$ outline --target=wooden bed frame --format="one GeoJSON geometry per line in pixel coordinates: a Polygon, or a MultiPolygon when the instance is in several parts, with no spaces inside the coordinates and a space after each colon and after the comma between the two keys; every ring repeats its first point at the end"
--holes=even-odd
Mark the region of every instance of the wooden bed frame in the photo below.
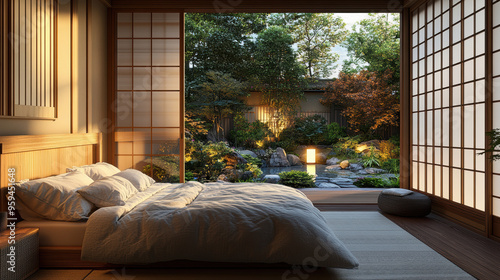
{"type": "MultiPolygon", "coordinates": [[[[8,184],[8,169],[15,168],[15,180],[30,179],[35,179],[65,173],[68,167],[85,165],[95,163],[102,160],[102,135],[99,133],[90,133],[86,134],[62,134],[40,135],[0,136],[0,190],[1,194],[0,203],[0,207],[1,211],[6,211],[7,207],[6,202],[6,196],[8,184]]],[[[40,247],[40,267],[102,267],[106,264],[81,261],[80,258],[81,247],[40,247]]]]}
{"type": "MultiPolygon", "coordinates": [[[[88,134],[64,134],[42,135],[0,136],[0,207],[1,211],[6,211],[6,193],[8,185],[8,168],[15,168],[15,180],[30,179],[35,179],[65,173],[67,167],[78,166],[95,163],[102,160],[102,135],[98,133],[90,133],[88,134]]],[[[54,268],[95,268],[99,269],[123,267],[123,265],[84,261],[80,260],[81,252],[81,247],[39,247],[39,267],[54,268]]],[[[150,267],[175,268],[251,268],[290,267],[286,264],[244,263],[221,263],[179,260],[175,261],[157,263],[148,265],[127,265],[127,267],[139,267],[143,268],[150,267]]]]}

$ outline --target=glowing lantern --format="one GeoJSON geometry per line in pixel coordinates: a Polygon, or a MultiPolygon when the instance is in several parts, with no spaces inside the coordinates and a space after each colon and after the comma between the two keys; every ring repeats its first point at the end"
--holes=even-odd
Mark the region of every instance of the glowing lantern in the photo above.
{"type": "Polygon", "coordinates": [[[316,165],[308,164],[307,166],[306,164],[306,169],[308,174],[314,176],[316,176],[316,165]]]}
{"type": "Polygon", "coordinates": [[[307,149],[307,158],[306,162],[309,163],[316,163],[316,150],[314,149],[307,149]]]}

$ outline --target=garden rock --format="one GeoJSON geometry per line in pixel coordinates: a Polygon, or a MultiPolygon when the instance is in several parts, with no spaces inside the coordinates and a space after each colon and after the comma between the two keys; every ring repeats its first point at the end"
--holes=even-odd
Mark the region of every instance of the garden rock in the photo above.
{"type": "Polygon", "coordinates": [[[356,152],[365,154],[369,152],[370,151],[370,147],[374,147],[375,150],[380,150],[380,140],[369,140],[371,141],[367,141],[359,143],[356,148],[356,152]]]}
{"type": "Polygon", "coordinates": [[[339,159],[337,158],[333,157],[329,159],[326,162],[327,165],[335,165],[339,163],[339,159]]]}
{"type": "Polygon", "coordinates": [[[327,170],[340,170],[342,169],[339,164],[335,164],[337,165],[330,165],[324,168],[327,170]]]}
{"type": "Polygon", "coordinates": [[[363,168],[363,166],[359,164],[350,164],[349,169],[349,170],[354,171],[362,170],[363,168]]]}
{"type": "Polygon", "coordinates": [[[287,156],[285,152],[282,148],[277,148],[276,152],[272,154],[270,160],[269,165],[272,167],[289,167],[290,165],[289,160],[288,162],[287,156]]]}
{"type": "Polygon", "coordinates": [[[340,188],[340,186],[336,185],[337,184],[322,182],[324,183],[321,183],[317,184],[317,187],[320,188],[340,188]]]}
{"type": "Polygon", "coordinates": [[[287,159],[290,165],[293,166],[301,166],[302,164],[298,156],[292,154],[288,154],[287,157],[287,159]]]}
{"type": "Polygon", "coordinates": [[[233,182],[237,181],[241,179],[242,179],[243,173],[243,171],[242,170],[234,169],[229,169],[225,168],[223,172],[226,177],[226,181],[233,182]]]}
{"type": "Polygon", "coordinates": [[[233,152],[225,156],[226,166],[227,169],[235,169],[238,164],[246,164],[247,162],[241,155],[235,152],[233,152]]]}
{"type": "Polygon", "coordinates": [[[240,153],[238,154],[243,155],[249,155],[253,157],[253,158],[257,158],[258,157],[257,154],[252,151],[248,150],[243,150],[238,152],[240,153]]]}
{"type": "Polygon", "coordinates": [[[331,178],[330,181],[330,183],[332,183],[336,184],[340,186],[345,185],[351,185],[353,184],[353,180],[346,178],[331,178]]]}
{"type": "Polygon", "coordinates": [[[240,180],[244,180],[245,181],[253,178],[253,173],[250,171],[247,171],[243,172],[243,173],[240,178],[240,180]]]}
{"type": "Polygon", "coordinates": [[[366,168],[365,171],[366,172],[369,174],[377,174],[384,173],[385,171],[384,169],[372,168],[366,168]]]}
{"type": "Polygon", "coordinates": [[[357,172],[359,173],[357,174],[362,175],[367,175],[368,174],[365,170],[361,170],[357,172]]]}
{"type": "Polygon", "coordinates": [[[280,176],[278,175],[265,175],[263,179],[264,182],[269,183],[279,183],[280,179],[280,176]]]}
{"type": "Polygon", "coordinates": [[[327,160],[326,154],[325,156],[323,153],[316,153],[316,163],[319,164],[326,164],[327,160]]]}
{"type": "Polygon", "coordinates": [[[228,179],[226,175],[222,174],[220,174],[217,179],[217,181],[226,182],[228,181],[228,179]]]}
{"type": "Polygon", "coordinates": [[[345,160],[340,163],[340,167],[343,169],[347,169],[345,168],[349,167],[350,164],[348,160],[345,160]]]}

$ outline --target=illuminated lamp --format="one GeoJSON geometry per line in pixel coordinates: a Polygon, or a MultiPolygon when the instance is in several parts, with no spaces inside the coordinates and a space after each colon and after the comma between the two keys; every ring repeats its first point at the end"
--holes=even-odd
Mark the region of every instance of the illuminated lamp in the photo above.
{"type": "Polygon", "coordinates": [[[307,149],[307,156],[306,163],[310,164],[311,163],[316,163],[316,149],[312,148],[314,149],[307,149]]]}

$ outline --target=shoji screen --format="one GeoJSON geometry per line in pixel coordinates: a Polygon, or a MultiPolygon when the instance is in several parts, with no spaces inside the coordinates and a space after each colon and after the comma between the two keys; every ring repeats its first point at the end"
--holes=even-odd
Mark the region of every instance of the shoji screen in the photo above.
{"type": "Polygon", "coordinates": [[[411,58],[412,96],[411,104],[412,112],[412,188],[485,212],[486,175],[485,170],[486,158],[477,154],[485,150],[486,114],[486,15],[485,0],[431,0],[412,11],[411,32],[412,60],[411,58]]]}
{"type": "MultiPolygon", "coordinates": [[[[493,128],[500,129],[500,1],[494,1],[493,6],[493,27],[492,31],[493,41],[493,90],[492,98],[493,104],[493,128]]],[[[495,161],[493,164],[493,200],[492,207],[494,219],[494,223],[499,227],[494,229],[497,236],[500,236],[500,161],[495,161]]]]}
{"type": "Polygon", "coordinates": [[[115,113],[114,124],[115,158],[117,165],[120,169],[135,168],[148,174],[158,181],[178,182],[183,174],[184,161],[183,156],[184,145],[183,140],[183,84],[183,15],[178,13],[116,13],[115,50],[115,70],[114,107],[115,113]]]}

